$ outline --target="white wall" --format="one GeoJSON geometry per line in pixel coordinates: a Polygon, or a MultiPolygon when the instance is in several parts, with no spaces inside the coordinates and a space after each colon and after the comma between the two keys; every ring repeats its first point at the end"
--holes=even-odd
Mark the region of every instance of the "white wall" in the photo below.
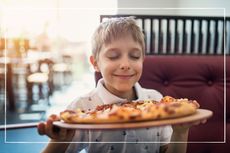
{"type": "Polygon", "coordinates": [[[118,2],[118,7],[138,7],[153,8],[157,8],[172,7],[176,7],[177,5],[177,1],[179,0],[117,0],[118,2]]]}
{"type": "Polygon", "coordinates": [[[117,0],[118,2],[117,1],[118,10],[118,14],[150,14],[163,15],[167,15],[174,14],[176,10],[174,9],[170,9],[164,10],[166,9],[159,9],[162,8],[173,8],[177,7],[177,0],[117,0]],[[136,8],[144,8],[142,9],[134,9],[136,8]]]}
{"type": "MultiPolygon", "coordinates": [[[[226,16],[230,16],[230,1],[228,0],[177,0],[178,2],[178,7],[184,8],[182,7],[199,8],[225,8],[226,14],[226,16]]],[[[199,9],[201,10],[193,11],[187,11],[181,10],[180,13],[184,14],[193,15],[197,15],[214,16],[223,16],[224,14],[224,9],[199,9]]]]}
{"type": "Polygon", "coordinates": [[[210,9],[213,8],[225,8],[226,14],[226,16],[230,16],[230,0],[117,0],[117,4],[118,8],[127,8],[125,9],[118,9],[118,13],[121,14],[146,14],[167,15],[189,15],[208,16],[223,16],[224,14],[224,9],[210,9]],[[133,9],[135,8],[146,8],[144,9],[133,9]],[[147,8],[156,8],[154,9],[145,9],[147,8]],[[170,8],[176,8],[174,9],[168,9],[170,8]],[[186,8],[191,8],[189,9],[184,9],[186,8]],[[202,8],[207,8],[205,9],[200,9],[202,8]],[[193,8],[195,9],[190,9],[193,8]]]}

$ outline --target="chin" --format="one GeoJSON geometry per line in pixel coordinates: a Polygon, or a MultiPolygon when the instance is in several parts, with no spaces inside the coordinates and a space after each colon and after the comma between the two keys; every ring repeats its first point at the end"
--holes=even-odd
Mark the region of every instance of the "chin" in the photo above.
{"type": "Polygon", "coordinates": [[[120,86],[116,88],[117,90],[118,91],[123,92],[127,92],[131,90],[132,90],[133,86],[134,85],[130,86],[120,86]]]}

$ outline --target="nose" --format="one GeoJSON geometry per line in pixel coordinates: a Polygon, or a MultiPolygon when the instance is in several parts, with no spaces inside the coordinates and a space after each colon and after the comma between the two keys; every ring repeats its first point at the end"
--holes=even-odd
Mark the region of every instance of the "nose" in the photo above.
{"type": "Polygon", "coordinates": [[[123,59],[120,64],[120,68],[123,70],[129,70],[130,68],[130,63],[128,59],[123,59]]]}

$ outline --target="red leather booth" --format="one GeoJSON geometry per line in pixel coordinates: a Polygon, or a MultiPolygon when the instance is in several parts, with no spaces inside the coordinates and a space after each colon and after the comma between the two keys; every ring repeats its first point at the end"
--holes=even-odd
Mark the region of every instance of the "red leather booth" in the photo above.
{"type": "MultiPolygon", "coordinates": [[[[178,98],[185,98],[194,99],[198,101],[203,109],[208,109],[213,111],[213,115],[206,124],[195,126],[190,129],[187,153],[229,153],[230,139],[230,64],[230,56],[225,57],[222,55],[216,56],[207,55],[203,56],[193,55],[187,56],[183,55],[163,55],[159,56],[149,55],[145,57],[143,73],[140,82],[143,87],[155,89],[159,91],[164,95],[169,95],[178,98]]],[[[102,76],[96,73],[96,81],[102,76]]]]}

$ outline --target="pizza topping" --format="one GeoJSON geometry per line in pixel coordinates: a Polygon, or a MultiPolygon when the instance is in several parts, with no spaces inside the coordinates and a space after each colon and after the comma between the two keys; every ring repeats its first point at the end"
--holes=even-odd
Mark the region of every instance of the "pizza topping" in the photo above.
{"type": "Polygon", "coordinates": [[[76,111],[71,110],[67,110],[60,113],[60,116],[63,121],[69,123],[107,123],[124,122],[128,122],[146,120],[155,120],[168,118],[179,117],[192,114],[196,112],[196,111],[200,106],[196,100],[189,100],[186,98],[175,99],[175,98],[169,96],[165,96],[159,102],[152,100],[146,100],[130,102],[126,102],[113,104],[109,104],[98,106],[94,109],[88,110],[77,109],[76,111]]]}
{"type": "Polygon", "coordinates": [[[109,104],[105,105],[101,105],[96,107],[97,112],[98,111],[105,110],[109,108],[111,109],[113,105],[112,104],[109,104]]]}
{"type": "Polygon", "coordinates": [[[175,109],[171,109],[170,107],[165,107],[164,109],[166,113],[171,114],[177,113],[173,110],[175,109]]]}

